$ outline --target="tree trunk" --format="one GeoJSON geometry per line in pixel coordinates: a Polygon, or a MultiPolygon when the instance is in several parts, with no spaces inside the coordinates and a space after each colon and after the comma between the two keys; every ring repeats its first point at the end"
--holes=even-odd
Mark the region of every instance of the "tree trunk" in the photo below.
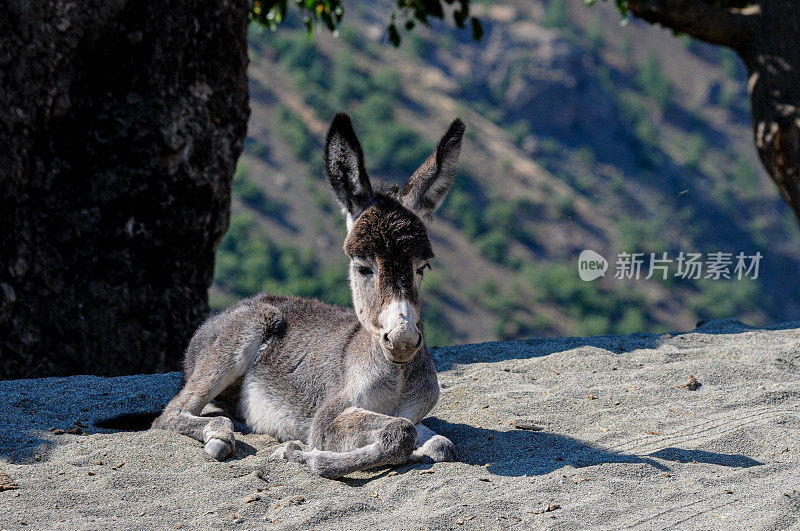
{"type": "Polygon", "coordinates": [[[739,51],[749,72],[748,88],[752,106],[752,123],[756,146],[762,162],[800,222],[800,0],[764,0],[761,4],[757,30],[748,44],[739,51]]]}
{"type": "Polygon", "coordinates": [[[207,289],[212,281],[214,252],[228,224],[231,177],[245,137],[248,114],[246,29],[248,0],[198,2],[183,0],[89,0],[42,2],[9,0],[0,4],[0,249],[0,377],[7,378],[85,373],[109,375],[178,369],[186,342],[207,312],[207,289]]]}
{"type": "Polygon", "coordinates": [[[629,0],[628,7],[633,14],[651,23],[657,23],[707,42],[732,47],[742,58],[749,72],[748,88],[752,106],[752,122],[756,146],[762,162],[800,223],[800,0],[771,0],[727,2],[741,7],[725,9],[707,0],[629,0]]]}

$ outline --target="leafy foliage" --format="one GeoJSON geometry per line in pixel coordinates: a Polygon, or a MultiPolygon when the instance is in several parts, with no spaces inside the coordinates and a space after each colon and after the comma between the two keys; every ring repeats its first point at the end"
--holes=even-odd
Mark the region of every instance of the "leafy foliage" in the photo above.
{"type": "MultiPolygon", "coordinates": [[[[293,0],[301,14],[303,22],[309,33],[313,31],[314,24],[322,23],[331,31],[335,31],[340,23],[344,11],[340,0],[293,0]]],[[[252,0],[250,6],[250,19],[274,31],[280,23],[286,19],[289,0],[252,0]]]]}
{"type": "Polygon", "coordinates": [[[657,57],[651,52],[647,56],[644,62],[641,66],[637,74],[636,79],[637,83],[645,94],[653,100],[661,111],[665,110],[670,101],[672,89],[668,80],[661,70],[657,57]]]}
{"type": "Polygon", "coordinates": [[[547,3],[544,21],[544,25],[548,27],[562,27],[567,23],[567,18],[565,0],[549,0],[547,3]]]}
{"type": "MultiPolygon", "coordinates": [[[[472,36],[475,40],[480,40],[484,32],[480,20],[470,15],[470,0],[396,0],[396,9],[392,12],[390,22],[387,27],[389,41],[395,46],[399,46],[402,40],[398,24],[408,31],[412,30],[417,23],[429,25],[429,18],[445,19],[445,6],[456,6],[452,11],[452,17],[456,27],[465,28],[469,22],[472,36]]],[[[306,31],[311,35],[315,26],[321,24],[334,33],[338,31],[344,14],[344,6],[342,0],[294,0],[293,2],[299,11],[306,31]]],[[[264,26],[273,31],[286,19],[290,0],[250,0],[250,20],[264,26]]]]}
{"type": "Polygon", "coordinates": [[[339,304],[346,305],[350,303],[350,292],[346,277],[347,265],[344,259],[338,264],[322,265],[317,261],[312,249],[296,247],[290,244],[271,242],[268,235],[258,224],[255,218],[248,212],[240,212],[232,216],[230,227],[217,251],[215,270],[215,282],[224,291],[240,299],[262,291],[320,298],[339,304]]]}
{"type": "Polygon", "coordinates": [[[238,165],[233,179],[232,188],[233,194],[241,199],[248,206],[266,215],[273,215],[276,211],[276,207],[265,195],[262,190],[252,179],[250,175],[249,165],[246,160],[241,160],[238,165]]]}

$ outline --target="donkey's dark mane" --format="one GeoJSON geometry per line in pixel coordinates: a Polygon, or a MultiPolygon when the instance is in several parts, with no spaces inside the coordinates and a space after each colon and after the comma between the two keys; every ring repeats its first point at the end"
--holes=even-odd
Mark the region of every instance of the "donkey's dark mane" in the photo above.
{"type": "Polygon", "coordinates": [[[376,194],[373,204],[357,218],[344,244],[344,252],[351,257],[390,259],[398,259],[402,257],[412,257],[418,260],[428,260],[434,256],[426,227],[419,217],[399,203],[395,198],[388,195],[376,194]]]}

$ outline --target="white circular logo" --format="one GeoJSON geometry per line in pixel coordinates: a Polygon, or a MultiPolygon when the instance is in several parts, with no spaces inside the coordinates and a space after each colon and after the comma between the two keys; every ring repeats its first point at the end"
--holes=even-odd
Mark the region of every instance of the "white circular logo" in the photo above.
{"type": "Polygon", "coordinates": [[[578,260],[578,272],[581,279],[585,281],[592,281],[600,277],[603,277],[608,268],[608,262],[603,256],[598,253],[591,250],[583,250],[580,254],[578,260]]]}

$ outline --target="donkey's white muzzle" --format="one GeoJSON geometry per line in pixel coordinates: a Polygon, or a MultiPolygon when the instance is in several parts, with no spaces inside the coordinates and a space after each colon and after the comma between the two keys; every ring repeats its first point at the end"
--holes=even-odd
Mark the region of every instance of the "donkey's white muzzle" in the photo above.
{"type": "Polygon", "coordinates": [[[416,309],[407,301],[392,301],[380,314],[379,319],[382,326],[382,345],[389,355],[393,363],[406,363],[410,361],[422,345],[422,336],[416,324],[418,315],[416,309]]]}

